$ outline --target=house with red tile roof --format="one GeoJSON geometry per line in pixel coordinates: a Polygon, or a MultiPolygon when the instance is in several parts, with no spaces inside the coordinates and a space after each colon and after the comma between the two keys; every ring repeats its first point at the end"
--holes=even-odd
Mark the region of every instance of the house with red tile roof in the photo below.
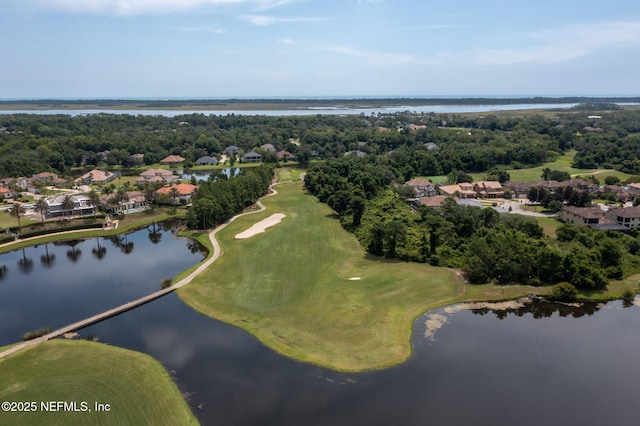
{"type": "Polygon", "coordinates": [[[167,196],[171,199],[171,203],[176,204],[178,201],[183,203],[187,203],[191,201],[196,192],[198,187],[195,185],[183,183],[173,185],[164,187],[157,190],[156,193],[159,195],[163,195],[167,196]],[[173,189],[174,187],[176,191],[176,195],[174,200],[173,189]]]}

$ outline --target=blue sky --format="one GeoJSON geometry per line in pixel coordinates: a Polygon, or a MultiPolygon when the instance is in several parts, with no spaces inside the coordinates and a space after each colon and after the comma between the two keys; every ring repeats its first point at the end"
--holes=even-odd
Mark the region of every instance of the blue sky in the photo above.
{"type": "Polygon", "coordinates": [[[640,3],[636,0],[579,1],[567,0],[446,0],[91,0],[0,0],[0,98],[275,97],[449,96],[590,95],[640,95],[640,3]]]}

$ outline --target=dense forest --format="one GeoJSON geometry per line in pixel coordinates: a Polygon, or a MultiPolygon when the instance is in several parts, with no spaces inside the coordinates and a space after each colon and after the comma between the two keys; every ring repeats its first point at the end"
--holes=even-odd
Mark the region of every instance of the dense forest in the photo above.
{"type": "MultiPolygon", "coordinates": [[[[295,154],[303,164],[313,159],[337,158],[352,152],[376,155],[378,162],[387,166],[404,179],[417,175],[435,175],[448,174],[453,171],[482,172],[495,168],[525,168],[552,161],[568,149],[577,149],[576,167],[607,167],[635,173],[640,171],[638,135],[640,112],[632,110],[593,112],[578,110],[557,113],[554,119],[539,115],[519,117],[487,114],[424,114],[404,113],[350,116],[329,115],[268,117],[264,116],[209,116],[201,114],[182,115],[174,117],[132,115],[96,114],[75,116],[63,115],[0,115],[0,177],[29,176],[40,171],[54,171],[62,175],[70,175],[95,166],[112,167],[137,165],[131,154],[143,153],[145,164],[154,164],[169,154],[179,154],[187,159],[187,166],[203,155],[221,154],[227,146],[236,145],[246,152],[267,143],[295,154]],[[599,113],[600,119],[588,118],[599,113]]],[[[264,152],[266,161],[276,161],[275,155],[264,152]]]]}

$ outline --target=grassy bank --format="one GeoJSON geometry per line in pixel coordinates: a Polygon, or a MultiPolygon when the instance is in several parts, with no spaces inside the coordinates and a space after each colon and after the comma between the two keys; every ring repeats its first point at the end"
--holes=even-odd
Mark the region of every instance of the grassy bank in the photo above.
{"type": "MultiPolygon", "coordinates": [[[[411,327],[415,318],[425,311],[457,302],[513,299],[532,293],[543,295],[549,294],[552,288],[515,285],[502,286],[492,285],[473,286],[464,284],[453,271],[428,265],[376,258],[367,255],[352,235],[343,230],[329,208],[304,192],[300,181],[277,186],[279,194],[264,200],[267,211],[239,218],[218,234],[224,255],[189,285],[178,290],[179,297],[198,311],[249,331],[269,347],[287,356],[343,371],[358,371],[380,368],[401,362],[409,356],[411,327]],[[287,215],[281,223],[263,233],[245,240],[235,239],[235,235],[277,211],[287,215]]],[[[607,300],[618,298],[626,288],[637,289],[637,276],[624,281],[612,282],[607,291],[580,295],[582,299],[607,300]]],[[[550,224],[547,234],[555,233],[555,224],[550,224]]]]}
{"type": "Polygon", "coordinates": [[[0,384],[0,400],[5,401],[35,401],[38,405],[37,412],[0,412],[0,423],[26,425],[63,424],[68,425],[129,424],[180,425],[198,423],[185,402],[175,384],[161,365],[148,355],[92,342],[80,341],[52,340],[18,352],[1,360],[2,380],[0,384]],[[40,401],[66,401],[87,402],[91,412],[76,412],[70,411],[44,412],[40,408],[40,401]],[[96,412],[93,406],[95,402],[110,405],[110,412],[96,412]]]}
{"type": "Polygon", "coordinates": [[[106,230],[102,229],[93,229],[77,231],[63,234],[52,234],[23,240],[19,240],[13,243],[0,246],[0,254],[21,248],[44,243],[58,241],[62,241],[66,239],[87,238],[112,235],[124,233],[150,224],[176,218],[182,218],[186,216],[186,209],[177,208],[175,213],[168,212],[171,209],[160,209],[128,215],[119,221],[117,229],[106,230]]]}
{"type": "Polygon", "coordinates": [[[179,296],[194,308],[208,315],[239,326],[254,334],[267,345],[288,356],[340,370],[362,370],[378,368],[402,361],[410,354],[410,332],[413,318],[430,308],[447,304],[463,292],[463,283],[451,271],[419,264],[369,258],[352,235],[344,231],[327,206],[302,192],[302,183],[297,182],[277,186],[279,194],[264,200],[267,211],[239,218],[218,234],[224,254],[215,264],[192,282],[178,291],[179,296]],[[235,235],[276,211],[286,214],[283,222],[264,233],[245,240],[236,240],[235,235]]]}

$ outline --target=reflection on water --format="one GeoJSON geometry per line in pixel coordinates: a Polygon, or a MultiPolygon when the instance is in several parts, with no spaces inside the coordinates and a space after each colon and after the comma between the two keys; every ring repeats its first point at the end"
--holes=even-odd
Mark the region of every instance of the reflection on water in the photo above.
{"type": "MultiPolygon", "coordinates": [[[[194,412],[203,424],[352,425],[464,425],[468,424],[523,425],[630,425],[638,423],[633,408],[640,394],[640,369],[636,368],[640,351],[640,306],[618,302],[575,306],[534,300],[507,305],[457,305],[430,312],[417,319],[413,327],[412,356],[405,363],[380,371],[360,373],[341,373],[292,360],[275,353],[243,330],[203,316],[187,306],[173,293],[145,305],[79,331],[81,339],[93,335],[101,342],[148,353],[162,362],[186,396],[194,412]]],[[[142,230],[113,239],[95,238],[64,244],[44,244],[0,256],[0,316],[0,345],[17,341],[25,331],[67,324],[158,289],[162,279],[187,268],[203,258],[194,245],[178,238],[163,225],[154,224],[142,230]]]]}
{"type": "Polygon", "coordinates": [[[635,367],[640,349],[640,337],[636,330],[640,317],[640,307],[623,309],[620,302],[578,307],[534,301],[528,308],[507,309],[506,318],[497,310],[445,308],[428,313],[414,322],[413,355],[406,363],[381,371],[360,373],[340,373],[289,359],[277,354],[240,329],[203,316],[183,304],[174,293],[153,303],[83,330],[99,337],[100,341],[148,353],[160,360],[172,374],[202,424],[352,425],[356,424],[449,425],[478,424],[517,425],[564,424],[636,424],[635,415],[622,407],[632,407],[640,391],[640,373],[635,367]],[[424,337],[424,320],[435,314],[447,319],[431,340],[424,337]]]}
{"type": "Polygon", "coordinates": [[[205,255],[204,248],[197,243],[187,239],[177,238],[175,224],[151,224],[149,228],[126,234],[82,240],[78,239],[42,244],[0,255],[0,346],[22,340],[23,333],[46,327],[53,329],[79,320],[159,290],[163,279],[173,276],[202,260],[205,255]]]}

